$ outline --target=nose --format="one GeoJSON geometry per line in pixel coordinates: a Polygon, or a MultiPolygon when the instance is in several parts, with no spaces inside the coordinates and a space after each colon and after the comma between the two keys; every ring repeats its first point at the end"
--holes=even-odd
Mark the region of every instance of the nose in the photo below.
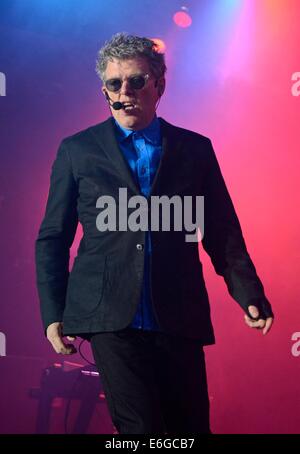
{"type": "Polygon", "coordinates": [[[128,95],[133,93],[133,91],[130,87],[129,81],[125,79],[124,81],[123,79],[122,85],[120,89],[120,90],[119,94],[122,95],[128,95]]]}

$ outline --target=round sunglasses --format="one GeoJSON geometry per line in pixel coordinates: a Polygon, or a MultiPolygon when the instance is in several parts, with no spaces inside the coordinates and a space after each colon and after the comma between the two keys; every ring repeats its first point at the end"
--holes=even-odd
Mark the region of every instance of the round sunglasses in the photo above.
{"type": "Polygon", "coordinates": [[[119,78],[113,78],[106,80],[104,84],[107,89],[108,90],[115,93],[121,90],[122,85],[124,80],[127,80],[131,89],[136,90],[142,89],[144,87],[150,76],[149,74],[142,74],[138,75],[134,75],[123,80],[119,78]]]}

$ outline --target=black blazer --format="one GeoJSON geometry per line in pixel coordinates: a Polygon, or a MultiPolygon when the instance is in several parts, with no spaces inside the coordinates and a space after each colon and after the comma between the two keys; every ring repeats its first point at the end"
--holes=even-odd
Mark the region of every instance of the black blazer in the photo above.
{"type": "MultiPolygon", "coordinates": [[[[96,226],[96,218],[100,211],[96,206],[96,200],[101,195],[111,195],[117,201],[119,187],[127,187],[128,197],[142,195],[135,182],[130,169],[116,141],[114,120],[110,118],[104,122],[96,125],[63,140],[60,146],[52,168],[50,187],[46,210],[36,241],[36,260],[37,282],[44,328],[54,321],[63,321],[64,335],[119,330],[129,325],[134,316],[140,299],[143,277],[145,231],[116,231],[100,232],[96,226]],[[74,238],[78,221],[83,225],[83,235],[72,270],[69,274],[69,250],[74,238]]],[[[161,122],[163,153],[150,195],[203,195],[205,207],[203,245],[210,257],[217,273],[224,277],[230,294],[247,313],[248,304],[256,304],[265,318],[273,314],[246,248],[237,216],[220,171],[210,140],[202,135],[173,126],[160,118],[161,122]]],[[[209,303],[198,252],[198,243],[185,241],[185,231],[161,231],[152,231],[151,287],[154,310],[161,328],[167,332],[199,340],[203,345],[215,343],[210,314],[209,303]]]]}

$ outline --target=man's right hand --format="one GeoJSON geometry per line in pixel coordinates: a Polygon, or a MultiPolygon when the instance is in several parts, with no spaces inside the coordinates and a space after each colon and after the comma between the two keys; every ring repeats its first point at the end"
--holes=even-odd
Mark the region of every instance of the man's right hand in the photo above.
{"type": "MultiPolygon", "coordinates": [[[[62,322],[54,322],[48,326],[46,332],[47,338],[51,344],[56,353],[58,353],[68,355],[76,353],[77,351],[74,345],[72,344],[66,344],[63,340],[62,330],[63,324],[62,322]]],[[[67,340],[73,341],[77,338],[73,337],[67,336],[67,340]]]]}

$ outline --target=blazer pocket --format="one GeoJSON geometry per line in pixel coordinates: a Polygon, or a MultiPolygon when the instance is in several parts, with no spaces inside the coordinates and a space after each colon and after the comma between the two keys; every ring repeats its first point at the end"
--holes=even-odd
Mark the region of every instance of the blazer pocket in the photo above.
{"type": "Polygon", "coordinates": [[[82,256],[76,257],[72,270],[69,276],[66,303],[64,318],[80,318],[89,317],[94,313],[98,311],[102,301],[105,285],[106,263],[106,257],[92,256],[82,256]]]}

